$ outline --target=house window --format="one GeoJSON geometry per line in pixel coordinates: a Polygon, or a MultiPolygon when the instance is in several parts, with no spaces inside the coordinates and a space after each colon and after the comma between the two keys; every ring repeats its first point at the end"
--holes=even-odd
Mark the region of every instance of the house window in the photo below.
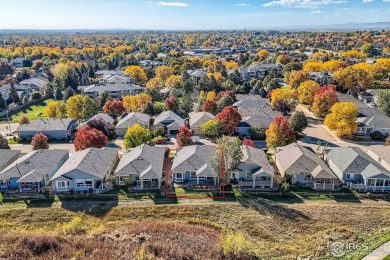
{"type": "Polygon", "coordinates": [[[382,179],[378,179],[376,185],[377,186],[383,186],[384,182],[384,180],[382,179]]]}
{"type": "Polygon", "coordinates": [[[76,187],[84,187],[84,181],[82,180],[77,180],[76,183],[76,187]]]}
{"type": "Polygon", "coordinates": [[[390,180],[385,180],[385,186],[390,186],[390,180]]]}
{"type": "Polygon", "coordinates": [[[91,180],[86,180],[85,182],[85,186],[88,187],[93,187],[93,181],[91,180]]]}
{"type": "Polygon", "coordinates": [[[62,181],[57,181],[57,187],[60,188],[64,188],[68,186],[67,183],[68,182],[62,181]]]}
{"type": "Polygon", "coordinates": [[[375,179],[368,179],[368,186],[374,186],[375,184],[375,179]]]}
{"type": "Polygon", "coordinates": [[[213,177],[208,177],[205,179],[209,180],[213,180],[213,177]]]}
{"type": "Polygon", "coordinates": [[[350,179],[351,177],[351,175],[350,174],[346,174],[346,179],[350,179]]]}
{"type": "Polygon", "coordinates": [[[191,172],[191,178],[196,178],[197,176],[196,177],[196,172],[191,172]]]}
{"type": "Polygon", "coordinates": [[[183,173],[176,173],[176,178],[178,179],[182,179],[183,177],[183,173]]]}
{"type": "Polygon", "coordinates": [[[246,174],[247,178],[252,178],[253,174],[251,171],[247,171],[246,174]]]}

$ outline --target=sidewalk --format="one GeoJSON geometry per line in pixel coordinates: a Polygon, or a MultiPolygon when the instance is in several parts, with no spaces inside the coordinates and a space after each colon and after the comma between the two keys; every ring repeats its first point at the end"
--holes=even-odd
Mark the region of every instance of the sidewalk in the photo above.
{"type": "Polygon", "coordinates": [[[364,260],[381,260],[385,258],[386,256],[390,255],[390,241],[388,241],[380,246],[363,258],[361,259],[364,260]]]}

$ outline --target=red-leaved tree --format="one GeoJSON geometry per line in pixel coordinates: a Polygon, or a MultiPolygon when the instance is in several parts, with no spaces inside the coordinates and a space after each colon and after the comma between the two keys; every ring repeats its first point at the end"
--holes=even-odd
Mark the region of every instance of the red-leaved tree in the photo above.
{"type": "Polygon", "coordinates": [[[192,138],[192,134],[191,130],[186,127],[182,126],[184,127],[180,127],[178,132],[176,136],[177,144],[181,147],[188,146],[193,144],[192,138]]]}
{"type": "Polygon", "coordinates": [[[165,98],[165,106],[166,110],[175,111],[177,111],[179,107],[179,104],[176,98],[172,96],[165,98]]]}
{"type": "Polygon", "coordinates": [[[117,117],[125,112],[125,109],[123,105],[122,101],[118,100],[110,100],[112,101],[108,101],[104,104],[103,109],[104,112],[115,117],[117,117]]]}
{"type": "Polygon", "coordinates": [[[208,99],[204,101],[201,107],[201,110],[205,112],[208,112],[214,114],[216,112],[217,108],[217,104],[214,100],[210,99],[208,99]]]}
{"type": "Polygon", "coordinates": [[[316,92],[314,96],[313,101],[311,108],[312,111],[316,116],[324,118],[330,111],[330,109],[334,104],[338,102],[338,99],[337,94],[335,90],[335,86],[333,85],[326,85],[324,86],[319,88],[316,92]]]}
{"type": "Polygon", "coordinates": [[[105,146],[108,142],[108,138],[104,135],[104,133],[94,128],[90,128],[89,126],[86,126],[76,132],[74,141],[75,151],[82,150],[92,147],[100,148],[105,146]]]}
{"type": "Polygon", "coordinates": [[[295,134],[286,118],[282,116],[277,116],[279,117],[274,117],[274,119],[266,131],[266,143],[267,147],[271,147],[272,148],[285,146],[295,141],[295,134]]]}
{"type": "Polygon", "coordinates": [[[44,149],[48,149],[49,147],[48,140],[47,136],[41,133],[39,133],[33,136],[31,143],[33,151],[34,150],[44,149]]]}
{"type": "Polygon", "coordinates": [[[256,147],[254,142],[250,139],[246,137],[245,137],[242,144],[247,146],[256,147]]]}
{"type": "Polygon", "coordinates": [[[227,95],[231,97],[234,102],[236,101],[235,91],[233,90],[225,90],[227,91],[222,91],[218,93],[215,99],[217,101],[219,101],[223,96],[227,95]]]}
{"type": "Polygon", "coordinates": [[[234,133],[238,124],[242,119],[241,115],[238,112],[235,108],[231,106],[226,106],[221,112],[217,114],[215,118],[221,125],[222,129],[224,133],[230,134],[234,133]]]}

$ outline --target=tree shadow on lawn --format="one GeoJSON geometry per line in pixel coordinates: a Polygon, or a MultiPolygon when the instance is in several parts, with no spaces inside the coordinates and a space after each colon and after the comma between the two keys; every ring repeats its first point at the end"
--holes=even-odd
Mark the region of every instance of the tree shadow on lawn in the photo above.
{"type": "Polygon", "coordinates": [[[118,206],[119,202],[118,197],[106,198],[108,199],[100,198],[95,199],[86,197],[87,198],[59,198],[62,204],[61,207],[64,209],[75,212],[82,212],[91,216],[100,217],[104,216],[114,208],[118,206]]]}
{"type": "Polygon", "coordinates": [[[27,208],[50,208],[55,203],[54,198],[49,198],[51,199],[23,199],[24,203],[26,204],[27,208]]]}
{"type": "Polygon", "coordinates": [[[169,198],[164,196],[158,195],[153,195],[155,196],[150,196],[150,197],[154,202],[156,205],[171,204],[178,204],[178,199],[176,198],[169,198]]]}
{"type": "Polygon", "coordinates": [[[307,220],[310,218],[301,212],[291,208],[289,208],[279,203],[273,202],[267,199],[259,198],[256,199],[238,198],[239,203],[243,206],[246,207],[250,207],[252,208],[261,214],[266,215],[264,214],[269,214],[274,216],[292,220],[297,220],[302,219],[307,220]]]}

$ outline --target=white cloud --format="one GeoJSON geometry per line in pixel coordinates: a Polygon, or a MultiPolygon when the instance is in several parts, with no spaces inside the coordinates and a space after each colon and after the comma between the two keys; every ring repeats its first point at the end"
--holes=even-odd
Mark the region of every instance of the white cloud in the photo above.
{"type": "Polygon", "coordinates": [[[363,0],[363,3],[369,3],[373,2],[373,0],[363,0]]]}
{"type": "Polygon", "coordinates": [[[235,4],[238,6],[247,7],[251,6],[248,4],[243,3],[239,4],[235,4]]]}
{"type": "MultiPolygon", "coordinates": [[[[348,1],[346,0],[275,0],[268,3],[261,5],[266,7],[273,6],[281,6],[299,8],[314,8],[320,6],[332,4],[340,4],[345,3],[348,1]]],[[[390,1],[390,0],[386,0],[389,1],[390,1]]]]}
{"type": "Polygon", "coordinates": [[[310,14],[323,14],[326,13],[319,10],[315,10],[315,11],[310,12],[310,14]]]}
{"type": "Polygon", "coordinates": [[[155,4],[160,6],[164,6],[181,7],[188,7],[188,4],[187,3],[179,2],[161,2],[147,1],[146,3],[150,5],[154,5],[155,4]]]}

